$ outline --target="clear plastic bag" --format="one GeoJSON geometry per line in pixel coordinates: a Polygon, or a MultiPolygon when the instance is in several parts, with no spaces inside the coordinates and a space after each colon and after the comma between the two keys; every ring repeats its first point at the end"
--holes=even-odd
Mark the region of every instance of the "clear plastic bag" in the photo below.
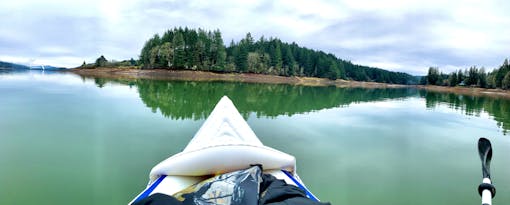
{"type": "Polygon", "coordinates": [[[260,182],[262,182],[261,169],[258,165],[247,169],[223,174],[213,177],[191,186],[175,194],[174,197],[186,204],[213,205],[211,204],[224,205],[254,205],[258,204],[260,182]]]}

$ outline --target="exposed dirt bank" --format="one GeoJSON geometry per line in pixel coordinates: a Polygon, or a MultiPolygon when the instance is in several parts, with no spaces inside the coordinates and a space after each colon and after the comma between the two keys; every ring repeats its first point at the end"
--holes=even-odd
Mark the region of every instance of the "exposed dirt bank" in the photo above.
{"type": "Polygon", "coordinates": [[[401,85],[381,83],[369,82],[350,81],[337,79],[338,80],[331,80],[322,78],[308,77],[289,77],[247,73],[218,73],[202,71],[180,70],[154,69],[145,70],[130,68],[108,68],[78,69],[71,69],[67,71],[86,77],[112,78],[133,79],[173,80],[207,81],[219,81],[236,82],[259,83],[284,84],[311,86],[326,86],[349,87],[382,88],[399,88],[408,87],[405,85],[401,85]]]}
{"type": "Polygon", "coordinates": [[[326,86],[349,87],[378,88],[404,88],[408,87],[422,89],[437,92],[452,93],[473,96],[486,96],[510,99],[510,91],[508,90],[467,87],[456,87],[421,85],[403,85],[369,82],[351,81],[338,79],[334,80],[312,77],[289,77],[270,75],[246,73],[218,73],[203,71],[181,70],[155,69],[144,70],[131,67],[118,68],[72,69],[65,71],[70,72],[86,77],[112,78],[113,79],[142,79],[165,80],[178,80],[201,81],[216,81],[237,82],[258,83],[283,84],[311,86],[326,86]]]}
{"type": "Polygon", "coordinates": [[[451,93],[472,96],[487,96],[492,97],[505,98],[510,99],[510,90],[494,89],[479,88],[473,87],[452,87],[442,86],[422,85],[418,85],[417,88],[426,90],[431,91],[447,93],[451,93]]]}

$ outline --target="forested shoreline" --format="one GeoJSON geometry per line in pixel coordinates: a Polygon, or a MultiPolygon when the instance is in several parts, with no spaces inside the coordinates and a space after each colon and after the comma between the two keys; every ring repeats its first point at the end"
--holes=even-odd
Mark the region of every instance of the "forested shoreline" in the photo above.
{"type": "Polygon", "coordinates": [[[249,73],[290,77],[312,77],[325,78],[333,80],[337,79],[395,84],[413,85],[417,84],[428,85],[448,86],[452,87],[461,86],[510,90],[510,66],[507,58],[500,67],[487,73],[484,67],[479,68],[475,66],[462,70],[457,70],[448,74],[444,73],[437,67],[430,67],[426,76],[422,77],[413,76],[406,73],[388,71],[383,69],[353,64],[349,61],[341,59],[332,54],[300,46],[294,42],[290,43],[283,42],[277,38],[266,38],[262,36],[256,41],[249,32],[238,43],[232,40],[229,46],[225,46],[220,30],[208,31],[201,29],[178,28],[169,29],[161,35],[156,34],[146,41],[141,51],[139,60],[108,61],[103,55],[92,64],[83,63],[82,68],[111,67],[134,67],[144,69],[186,70],[197,71],[205,71],[219,73],[249,73]]]}
{"type": "Polygon", "coordinates": [[[139,65],[143,69],[150,69],[159,68],[179,70],[193,70],[219,72],[252,73],[285,76],[317,77],[324,78],[387,83],[398,84],[418,84],[416,78],[406,73],[389,71],[372,67],[357,65],[345,60],[338,58],[334,55],[300,46],[295,43],[286,43],[277,38],[269,38],[261,37],[256,42],[249,32],[238,42],[231,41],[229,46],[225,46],[220,30],[208,31],[202,29],[174,28],[165,32],[162,36],[156,34],[146,42],[141,51],[139,65]]]}
{"type": "Polygon", "coordinates": [[[462,70],[463,69],[454,71],[449,74],[445,74],[436,67],[430,67],[427,76],[421,79],[421,84],[431,85],[448,86],[454,87],[455,86],[464,86],[486,88],[496,88],[508,90],[510,89],[510,66],[507,58],[500,67],[493,70],[489,72],[486,72],[484,67],[478,68],[475,66],[473,66],[468,69],[462,70]]]}

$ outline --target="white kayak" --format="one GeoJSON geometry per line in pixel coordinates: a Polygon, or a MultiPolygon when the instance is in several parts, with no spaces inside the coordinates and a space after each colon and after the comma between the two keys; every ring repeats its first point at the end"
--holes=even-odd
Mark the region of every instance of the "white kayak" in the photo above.
{"type": "Polygon", "coordinates": [[[285,180],[286,183],[294,185],[300,188],[306,193],[307,197],[317,201],[318,200],[306,187],[297,174],[295,157],[270,147],[264,146],[237,110],[232,102],[228,97],[224,96],[218,103],[210,115],[182,152],[176,154],[166,159],[153,167],[150,173],[149,182],[146,189],[133,199],[130,204],[156,193],[160,193],[168,195],[173,195],[184,189],[213,176],[216,175],[249,168],[254,165],[262,165],[264,173],[270,174],[279,179],[285,180]]]}

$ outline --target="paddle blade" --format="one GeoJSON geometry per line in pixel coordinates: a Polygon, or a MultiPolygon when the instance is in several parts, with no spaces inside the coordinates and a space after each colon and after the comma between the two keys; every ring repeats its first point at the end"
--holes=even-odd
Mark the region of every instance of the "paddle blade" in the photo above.
{"type": "Polygon", "coordinates": [[[489,178],[490,180],[490,164],[492,156],[492,149],[491,144],[489,140],[485,138],[480,138],[478,142],[478,149],[481,161],[482,161],[482,164],[483,178],[489,178]]]}

